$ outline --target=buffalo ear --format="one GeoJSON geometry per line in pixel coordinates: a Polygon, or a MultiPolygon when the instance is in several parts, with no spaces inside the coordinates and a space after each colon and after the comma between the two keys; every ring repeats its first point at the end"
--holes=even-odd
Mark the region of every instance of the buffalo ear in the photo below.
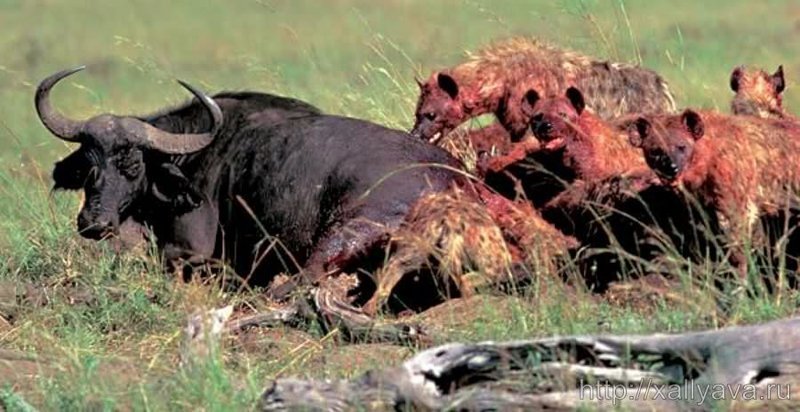
{"type": "Polygon", "coordinates": [[[151,190],[154,197],[160,201],[167,204],[171,207],[173,213],[180,214],[187,213],[199,207],[203,203],[203,198],[199,191],[195,189],[191,183],[177,166],[171,163],[164,163],[159,168],[153,181],[151,190]]]}
{"type": "Polygon", "coordinates": [[[785,82],[784,73],[782,65],[779,65],[776,71],[771,77],[771,82],[777,94],[779,94],[783,92],[785,88],[785,82]]]}
{"type": "Polygon", "coordinates": [[[88,177],[90,168],[88,159],[80,151],[76,151],[55,164],[52,175],[54,183],[53,190],[78,190],[84,187],[85,182],[88,177]]]}
{"type": "Polygon", "coordinates": [[[744,68],[741,66],[737,66],[732,72],[730,78],[730,87],[733,92],[738,92],[740,85],[741,78],[744,73],[744,68]]]}
{"type": "Polygon", "coordinates": [[[524,95],[522,100],[523,110],[530,112],[532,112],[536,104],[540,100],[540,96],[537,91],[533,89],[529,89],[524,95]]]}
{"type": "Polygon", "coordinates": [[[437,76],[437,83],[439,87],[453,99],[457,98],[459,93],[459,89],[458,85],[452,76],[444,73],[439,73],[437,76]]]}
{"type": "Polygon", "coordinates": [[[585,108],[585,102],[583,94],[577,88],[573,87],[569,87],[566,92],[566,96],[569,100],[579,116],[585,108]]]}
{"type": "Polygon", "coordinates": [[[628,133],[629,141],[631,145],[638,148],[642,148],[644,140],[650,135],[651,131],[651,125],[649,121],[643,117],[640,117],[637,119],[628,126],[628,133]]]}
{"type": "Polygon", "coordinates": [[[696,112],[690,109],[686,109],[682,115],[682,122],[693,137],[696,140],[700,139],[704,134],[704,124],[702,119],[700,115],[696,112]]]}

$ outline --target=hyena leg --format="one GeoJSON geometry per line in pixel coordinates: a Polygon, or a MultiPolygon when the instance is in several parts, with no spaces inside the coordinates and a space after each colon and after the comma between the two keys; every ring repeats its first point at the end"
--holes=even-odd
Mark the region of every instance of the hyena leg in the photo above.
{"type": "Polygon", "coordinates": [[[477,152],[487,152],[492,153],[497,150],[507,147],[511,142],[511,138],[509,133],[500,123],[493,123],[491,125],[477,129],[471,130],[467,133],[467,138],[477,152]]]}
{"type": "Polygon", "coordinates": [[[327,288],[324,284],[313,292],[313,305],[318,312],[319,318],[326,333],[338,328],[348,342],[387,342],[401,344],[407,344],[424,345],[428,343],[429,336],[417,325],[403,322],[381,323],[376,322],[373,317],[367,314],[363,310],[353,306],[334,288],[327,288]]]}
{"type": "Polygon", "coordinates": [[[400,281],[404,275],[413,271],[421,269],[426,264],[428,259],[426,254],[420,252],[417,248],[410,246],[402,246],[393,254],[384,267],[379,270],[376,274],[376,283],[377,287],[373,296],[363,307],[364,312],[370,315],[376,314],[381,307],[385,304],[394,288],[400,281]]]}
{"type": "Polygon", "coordinates": [[[748,283],[748,271],[754,253],[757,253],[754,247],[755,235],[754,229],[758,218],[757,212],[749,207],[744,213],[736,215],[732,218],[728,218],[729,234],[729,243],[730,262],[734,266],[740,282],[745,287],[748,283]],[[749,244],[750,253],[747,253],[749,244]]]}
{"type": "Polygon", "coordinates": [[[510,270],[513,260],[512,255],[504,240],[500,237],[493,242],[493,246],[497,250],[489,251],[480,249],[481,244],[477,244],[468,251],[469,255],[475,258],[476,267],[479,269],[464,273],[456,283],[459,287],[462,297],[470,297],[478,292],[512,280],[512,276],[510,270]]]}
{"type": "Polygon", "coordinates": [[[462,297],[466,298],[475,295],[478,290],[484,289],[492,283],[489,276],[482,271],[472,271],[462,274],[460,281],[460,292],[462,297]]]}
{"type": "Polygon", "coordinates": [[[525,140],[512,144],[511,149],[508,153],[498,156],[492,156],[481,160],[478,168],[481,175],[491,172],[497,173],[505,169],[511,165],[519,162],[523,160],[529,155],[540,149],[540,145],[538,141],[529,138],[525,140]]]}

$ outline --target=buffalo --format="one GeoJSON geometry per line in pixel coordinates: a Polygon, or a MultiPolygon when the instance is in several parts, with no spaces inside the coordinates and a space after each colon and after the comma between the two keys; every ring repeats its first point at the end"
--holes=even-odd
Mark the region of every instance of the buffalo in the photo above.
{"type": "Polygon", "coordinates": [[[132,221],[150,228],[166,261],[222,259],[230,263],[234,270],[255,284],[266,284],[279,272],[300,270],[306,281],[315,282],[331,273],[369,266],[416,201],[423,195],[449,188],[460,180],[459,162],[439,148],[401,132],[359,119],[325,114],[309,104],[294,99],[255,92],[222,93],[209,97],[186,83],[180,83],[197,98],[179,107],[145,117],[103,114],[81,121],[67,118],[52,108],[48,95],[53,85],[84,67],[57,72],[39,83],[34,102],[42,123],[56,137],[81,146],[54,166],[54,189],[84,190],[85,200],[76,222],[81,236],[97,239],[113,236],[123,222],[132,221]]]}

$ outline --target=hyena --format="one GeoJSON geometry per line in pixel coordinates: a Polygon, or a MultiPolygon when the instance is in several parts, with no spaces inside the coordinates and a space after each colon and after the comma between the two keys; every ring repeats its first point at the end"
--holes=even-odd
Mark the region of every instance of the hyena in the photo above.
{"type": "Polygon", "coordinates": [[[454,67],[434,72],[425,82],[419,81],[420,91],[412,134],[435,143],[450,131],[468,119],[487,113],[494,113],[499,121],[509,132],[512,141],[517,141],[524,136],[527,126],[519,107],[527,89],[536,88],[545,95],[560,93],[571,85],[584,91],[587,98],[587,107],[605,119],[632,112],[658,113],[675,111],[675,103],[666,81],[654,71],[635,65],[596,60],[588,56],[534,39],[518,37],[492,44],[478,52],[467,61],[454,67]]]}
{"type": "Polygon", "coordinates": [[[605,121],[587,109],[584,94],[576,87],[568,87],[565,92],[553,97],[544,97],[535,89],[528,90],[525,95],[525,103],[522,110],[535,138],[513,144],[508,155],[495,157],[488,160],[486,168],[496,172],[534,152],[541,151],[558,153],[566,168],[570,168],[575,178],[588,181],[599,180],[614,176],[648,169],[641,152],[630,144],[619,127],[605,121]]]}
{"type": "MultiPolygon", "coordinates": [[[[564,176],[573,176],[570,186],[542,207],[542,215],[566,234],[575,236],[581,243],[594,251],[586,261],[587,266],[600,268],[592,273],[584,273],[595,288],[602,290],[609,281],[613,281],[621,270],[634,274],[654,270],[653,262],[661,257],[664,246],[662,240],[668,240],[687,255],[704,249],[705,242],[693,226],[690,217],[694,212],[681,196],[663,185],[654,172],[650,170],[641,151],[629,142],[626,130],[634,120],[629,116],[606,122],[587,109],[583,93],[574,86],[556,96],[541,98],[536,90],[527,91],[525,112],[535,139],[538,143],[537,155],[550,154],[561,162],[555,170],[568,171],[564,176]],[[624,255],[637,256],[634,262],[622,262],[618,255],[622,250],[624,255]]],[[[491,161],[505,163],[509,161],[499,156],[491,161]]],[[[525,144],[520,141],[512,152],[525,144]]]]}
{"type": "Polygon", "coordinates": [[[686,190],[704,204],[717,211],[724,225],[732,255],[732,261],[742,277],[747,273],[746,241],[756,234],[757,223],[786,213],[795,214],[797,202],[796,194],[800,184],[800,126],[795,122],[785,120],[721,114],[713,111],[698,111],[687,109],[679,115],[642,117],[636,120],[630,134],[631,143],[642,148],[647,163],[662,179],[686,190]]]}
{"type": "Polygon", "coordinates": [[[732,113],[738,115],[747,115],[765,118],[790,119],[797,120],[795,116],[789,113],[783,108],[782,97],[786,84],[783,68],[781,64],[774,73],[770,74],[763,70],[739,66],[732,71],[730,79],[730,88],[735,94],[731,104],[732,113]]]}
{"type": "Polygon", "coordinates": [[[525,267],[536,268],[534,274],[551,275],[557,271],[557,262],[578,244],[573,238],[565,236],[545,221],[529,204],[513,202],[489,191],[483,186],[468,190],[457,188],[445,192],[429,194],[416,203],[404,224],[392,237],[394,251],[385,266],[376,273],[377,291],[364,306],[366,314],[373,314],[380,310],[404,275],[426,268],[435,268],[442,276],[441,280],[445,287],[454,284],[460,296],[469,296],[482,287],[512,282],[528,275],[525,267]]]}

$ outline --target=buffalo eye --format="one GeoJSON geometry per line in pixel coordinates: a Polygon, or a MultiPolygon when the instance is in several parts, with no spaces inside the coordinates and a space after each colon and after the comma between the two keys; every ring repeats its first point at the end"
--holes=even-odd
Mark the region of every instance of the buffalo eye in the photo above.
{"type": "Polygon", "coordinates": [[[122,175],[131,180],[136,178],[141,174],[142,168],[141,164],[137,163],[132,163],[123,168],[119,169],[122,175]]]}
{"type": "Polygon", "coordinates": [[[428,112],[423,114],[424,118],[430,121],[434,121],[435,120],[437,116],[436,113],[432,112],[428,112]]]}
{"type": "Polygon", "coordinates": [[[103,182],[103,174],[98,166],[93,166],[89,171],[86,180],[85,178],[85,183],[86,187],[92,186],[97,187],[101,186],[103,182]]]}

